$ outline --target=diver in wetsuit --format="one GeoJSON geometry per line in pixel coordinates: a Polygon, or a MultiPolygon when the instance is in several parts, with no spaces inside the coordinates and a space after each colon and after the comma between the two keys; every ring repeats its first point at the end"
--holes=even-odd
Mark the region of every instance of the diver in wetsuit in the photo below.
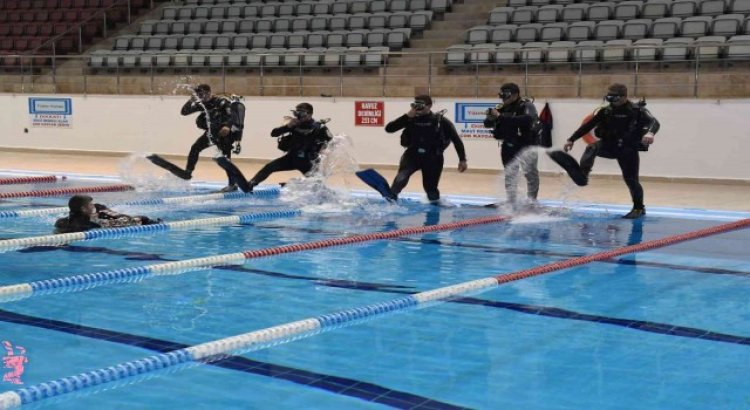
{"type": "Polygon", "coordinates": [[[86,195],[76,195],[71,197],[68,203],[69,211],[69,216],[58,219],[55,223],[55,233],[61,233],[82,232],[92,229],[122,227],[138,225],[148,225],[162,223],[161,219],[152,219],[145,216],[131,216],[115,212],[104,205],[93,203],[93,198],[86,195]]]}
{"type": "Polygon", "coordinates": [[[438,187],[444,164],[443,152],[452,142],[459,157],[458,171],[463,172],[468,169],[464,146],[452,122],[439,113],[432,113],[432,98],[427,95],[420,95],[415,97],[407,113],[392,121],[385,126],[385,132],[392,133],[402,130],[401,139],[401,145],[406,148],[401,158],[397,174],[390,188],[395,199],[407,184],[412,174],[421,169],[423,186],[430,202],[439,203],[440,194],[438,187]]]}
{"type": "Polygon", "coordinates": [[[586,122],[568,139],[563,148],[566,152],[573,148],[574,142],[596,127],[595,134],[600,140],[588,146],[580,159],[580,168],[584,175],[588,177],[597,156],[610,159],[616,159],[621,170],[623,179],[628,187],[633,203],[633,209],[623,217],[629,219],[636,219],[646,214],[644,202],[644,192],[639,180],[639,151],[647,151],[649,146],[654,142],[654,136],[659,130],[660,124],[645,107],[645,102],[635,103],[628,100],[627,87],[622,84],[612,84],[609,88],[605,100],[610,104],[599,110],[590,120],[586,122]]]}
{"type": "Polygon", "coordinates": [[[483,125],[487,128],[491,128],[495,139],[502,141],[501,148],[501,159],[504,169],[506,197],[509,203],[514,204],[516,200],[516,191],[519,170],[523,170],[527,183],[527,196],[532,202],[536,201],[539,189],[538,156],[536,151],[530,152],[524,156],[522,161],[517,159],[520,152],[526,148],[536,144],[535,137],[532,132],[532,126],[538,119],[537,111],[532,101],[520,98],[520,89],[516,83],[506,83],[501,86],[498,96],[502,99],[502,104],[493,109],[489,109],[483,125]]]}
{"type": "Polygon", "coordinates": [[[299,103],[292,112],[293,117],[289,118],[286,124],[271,131],[271,137],[279,137],[278,148],[286,154],[276,159],[267,164],[247,182],[252,186],[256,186],[265,180],[273,173],[281,171],[297,170],[303,174],[308,174],[319,160],[320,153],[333,138],[324,121],[316,121],[313,117],[313,106],[308,103],[299,103]]]}

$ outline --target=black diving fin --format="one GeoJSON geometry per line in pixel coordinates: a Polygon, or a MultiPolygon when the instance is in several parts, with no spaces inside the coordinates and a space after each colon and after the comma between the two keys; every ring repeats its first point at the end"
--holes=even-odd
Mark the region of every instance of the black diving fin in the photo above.
{"type": "Polygon", "coordinates": [[[578,163],[573,157],[561,150],[555,150],[551,151],[547,151],[547,155],[556,163],[564,169],[576,185],[581,186],[586,186],[588,183],[588,178],[581,169],[578,163]]]}
{"type": "Polygon", "coordinates": [[[392,202],[397,200],[397,196],[392,191],[388,182],[383,176],[373,169],[369,168],[364,170],[358,171],[355,173],[363,182],[377,191],[386,199],[392,202]]]}
{"type": "Polygon", "coordinates": [[[191,173],[183,169],[169,161],[160,156],[156,154],[153,154],[145,157],[154,164],[168,171],[174,175],[182,179],[186,180],[190,180],[192,177],[191,173]]]}

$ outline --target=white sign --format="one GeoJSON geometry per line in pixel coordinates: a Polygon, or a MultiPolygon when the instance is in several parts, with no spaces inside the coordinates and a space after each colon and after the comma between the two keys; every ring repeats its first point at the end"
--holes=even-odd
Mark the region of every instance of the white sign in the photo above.
{"type": "Polygon", "coordinates": [[[50,128],[71,128],[72,106],[72,98],[47,98],[29,97],[28,102],[31,127],[50,128]]]}
{"type": "Polygon", "coordinates": [[[493,139],[492,130],[484,127],[483,122],[486,116],[486,113],[489,108],[495,108],[496,103],[484,103],[470,102],[466,103],[460,102],[455,102],[455,123],[459,136],[464,139],[493,139]]]}

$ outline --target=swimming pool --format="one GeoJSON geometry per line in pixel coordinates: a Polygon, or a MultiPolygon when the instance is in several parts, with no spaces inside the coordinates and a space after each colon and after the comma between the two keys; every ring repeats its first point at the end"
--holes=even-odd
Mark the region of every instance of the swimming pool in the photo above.
{"type": "MultiPolygon", "coordinates": [[[[750,230],[733,230],[645,251],[599,260],[514,281],[474,294],[470,292],[441,303],[394,305],[416,293],[520,271],[719,225],[742,214],[685,213],[655,210],[643,221],[626,221],[591,207],[552,215],[515,215],[503,220],[497,210],[475,206],[440,208],[414,203],[391,207],[374,198],[342,212],[308,210],[296,215],[258,219],[244,224],[216,225],[158,232],[135,232],[60,246],[33,246],[0,254],[3,265],[2,286],[101,272],[126,272],[118,280],[80,283],[5,301],[0,308],[0,336],[12,346],[12,357],[25,357],[23,372],[2,381],[2,391],[20,391],[34,402],[28,407],[144,409],[289,408],[381,408],[666,409],[742,408],[750,405],[750,301],[750,260],[746,251],[750,230]],[[331,326],[266,339],[248,351],[199,364],[192,360],[157,371],[126,370],[117,382],[73,389],[83,373],[88,380],[100,377],[96,370],[152,356],[311,318],[331,326]],[[322,244],[314,249],[298,247],[233,259],[220,266],[200,265],[153,275],[137,271],[145,266],[308,243],[322,244]],[[368,234],[414,228],[386,240],[368,234]],[[363,239],[352,243],[330,242],[343,237],[363,239]],[[419,233],[420,228],[437,226],[446,230],[419,233]],[[384,307],[377,316],[364,306],[384,307]],[[362,313],[348,317],[333,315],[342,311],[362,313]]],[[[121,208],[171,220],[210,218],[294,209],[295,205],[272,196],[121,208]]],[[[55,217],[1,218],[4,239],[48,234],[55,217]]],[[[16,198],[0,204],[0,210],[22,210],[65,205],[65,198],[16,198]]],[[[121,203],[144,198],[143,193],[125,192],[94,194],[98,202],[121,203]]],[[[207,189],[149,194],[145,197],[202,195],[207,189]]],[[[1,187],[1,192],[40,189],[40,185],[1,187]]]]}

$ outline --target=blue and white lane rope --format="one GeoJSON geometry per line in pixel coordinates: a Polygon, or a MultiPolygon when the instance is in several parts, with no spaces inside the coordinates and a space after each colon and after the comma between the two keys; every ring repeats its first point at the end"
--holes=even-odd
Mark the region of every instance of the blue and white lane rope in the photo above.
{"type": "Polygon", "coordinates": [[[9,409],[70,393],[187,363],[201,363],[219,359],[224,355],[244,353],[300,339],[386,314],[415,307],[462,293],[473,292],[497,286],[497,281],[493,278],[487,278],[365,306],[347,309],[336,312],[216,340],[189,347],[126,362],[115,365],[70,376],[0,394],[0,409],[9,409]]]}
{"type": "Polygon", "coordinates": [[[53,246],[62,245],[77,241],[108,238],[117,238],[128,235],[149,233],[196,227],[238,224],[247,224],[258,220],[289,217],[301,215],[301,210],[283,210],[230,216],[177,221],[154,224],[123,227],[94,229],[84,232],[44,235],[40,236],[0,240],[0,252],[4,252],[34,246],[53,246]]]}
{"type": "MultiPolygon", "coordinates": [[[[160,205],[208,201],[210,200],[234,199],[256,197],[265,197],[278,196],[280,192],[279,187],[272,187],[270,188],[256,189],[252,192],[246,193],[240,192],[220,193],[186,196],[166,198],[160,198],[144,199],[113,204],[111,206],[150,205],[160,205]]],[[[34,217],[55,214],[64,214],[70,211],[67,207],[54,207],[41,209],[14,211],[0,211],[0,218],[34,217]]]]}

